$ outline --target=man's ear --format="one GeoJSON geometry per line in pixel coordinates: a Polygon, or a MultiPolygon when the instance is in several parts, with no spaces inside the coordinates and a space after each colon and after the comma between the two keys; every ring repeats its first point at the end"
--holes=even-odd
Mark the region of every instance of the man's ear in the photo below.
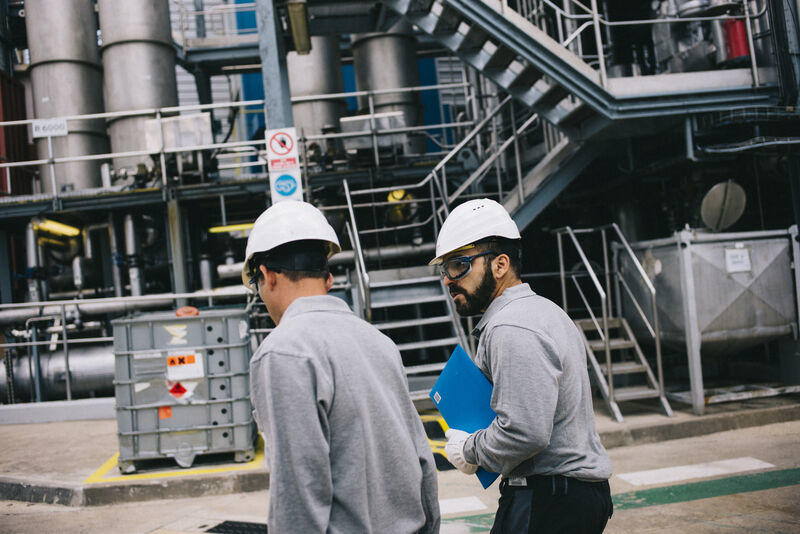
{"type": "Polygon", "coordinates": [[[333,275],[330,272],[327,278],[325,284],[326,288],[326,292],[330,291],[333,285],[334,281],[333,275]]]}
{"type": "Polygon", "coordinates": [[[510,258],[505,254],[501,254],[492,260],[492,271],[495,278],[498,279],[503,278],[510,268],[510,258]]]}
{"type": "Polygon", "coordinates": [[[266,285],[269,290],[273,290],[277,282],[277,272],[268,269],[263,265],[259,265],[259,269],[266,285]]]}

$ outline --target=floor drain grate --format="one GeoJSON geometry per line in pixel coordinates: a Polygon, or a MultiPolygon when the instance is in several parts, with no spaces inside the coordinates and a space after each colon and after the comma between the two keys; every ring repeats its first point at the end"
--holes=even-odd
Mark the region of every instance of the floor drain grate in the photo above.
{"type": "Polygon", "coordinates": [[[205,531],[205,532],[221,534],[267,534],[267,525],[263,523],[258,523],[238,521],[224,521],[205,531]]]}

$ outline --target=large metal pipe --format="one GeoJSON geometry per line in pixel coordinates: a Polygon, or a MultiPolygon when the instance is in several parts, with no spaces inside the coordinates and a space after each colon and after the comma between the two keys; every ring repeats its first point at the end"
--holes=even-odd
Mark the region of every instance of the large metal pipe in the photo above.
{"type": "MultiPolygon", "coordinates": [[[[175,51],[172,45],[170,22],[169,3],[163,0],[98,0],[100,27],[102,39],[102,59],[104,74],[104,98],[106,108],[108,112],[173,106],[177,106],[177,90],[175,70],[175,51]]],[[[149,117],[127,117],[110,120],[108,125],[112,149],[116,152],[142,150],[146,148],[145,135],[145,124],[149,117]]],[[[149,164],[149,156],[114,158],[114,167],[134,167],[139,163],[149,164]]]]}
{"type": "MultiPolygon", "coordinates": [[[[74,347],[69,349],[70,384],[73,398],[77,397],[113,395],[114,363],[113,344],[104,344],[92,346],[74,347]]],[[[41,382],[41,401],[66,399],[66,371],[64,350],[40,354],[41,382]]],[[[30,401],[33,384],[31,372],[33,365],[29,356],[25,355],[13,359],[12,367],[13,371],[14,398],[20,401],[30,401]]],[[[0,365],[0,399],[5,400],[9,398],[9,382],[5,365],[0,365]]]]}
{"type": "MultiPolygon", "coordinates": [[[[72,115],[103,113],[102,86],[102,73],[99,62],[96,33],[97,29],[93,0],[25,0],[27,40],[31,59],[30,74],[32,87],[34,116],[40,119],[72,115]]],[[[53,155],[59,157],[97,154],[109,152],[103,119],[68,121],[69,135],[51,138],[53,155]]],[[[54,168],[57,192],[64,188],[79,189],[100,187],[100,160],[56,164],[54,168]]],[[[49,165],[41,168],[43,192],[53,193],[49,165]]],[[[36,140],[38,156],[43,159],[49,156],[48,138],[41,138],[36,140]]]]}
{"type": "Polygon", "coordinates": [[[140,255],[139,238],[137,233],[136,224],[133,215],[127,214],[124,219],[125,249],[127,261],[131,296],[141,296],[143,293],[143,287],[142,272],[140,268],[140,255]]]}
{"type": "MultiPolygon", "coordinates": [[[[383,260],[389,260],[419,256],[429,256],[433,254],[435,250],[435,243],[424,243],[418,246],[410,245],[398,245],[383,247],[379,249],[364,249],[365,260],[370,261],[375,261],[379,258],[383,260]]],[[[243,265],[243,262],[222,264],[217,266],[217,274],[220,279],[240,278],[243,265]]],[[[328,262],[332,266],[351,264],[354,262],[354,252],[351,250],[345,250],[332,257],[328,262]]]]}
{"type": "Polygon", "coordinates": [[[41,292],[38,278],[39,256],[39,252],[36,237],[36,232],[32,221],[26,226],[26,264],[28,279],[28,299],[32,302],[36,302],[41,300],[41,292]]]}
{"type": "MultiPolygon", "coordinates": [[[[419,86],[419,76],[416,53],[416,40],[413,35],[411,23],[401,20],[388,31],[381,33],[353,34],[352,39],[353,60],[357,90],[364,91],[419,86]]],[[[373,96],[373,112],[378,113],[400,111],[405,126],[415,126],[421,124],[422,109],[418,93],[405,92],[381,94],[373,96]]],[[[425,142],[423,137],[406,134],[405,149],[406,153],[420,153],[424,151],[425,142]]],[[[369,96],[359,96],[359,107],[362,112],[370,113],[369,96]]]]}
{"type": "MultiPolygon", "coordinates": [[[[309,54],[300,55],[293,51],[287,53],[287,65],[292,96],[305,96],[338,93],[344,92],[338,36],[334,35],[311,36],[312,49],[309,54]]],[[[339,131],[339,120],[344,110],[344,100],[325,100],[292,103],[292,111],[298,132],[302,131],[303,135],[317,135],[331,131],[339,131]]]]}

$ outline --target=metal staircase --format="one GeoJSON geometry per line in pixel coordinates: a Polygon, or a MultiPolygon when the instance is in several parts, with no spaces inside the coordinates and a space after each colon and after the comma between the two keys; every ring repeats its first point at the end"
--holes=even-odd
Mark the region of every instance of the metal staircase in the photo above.
{"type": "Polygon", "coordinates": [[[665,414],[671,417],[673,413],[664,392],[659,329],[655,289],[616,224],[593,229],[574,229],[567,227],[555,231],[558,240],[563,308],[567,312],[567,278],[572,282],[588,316],[574,321],[583,337],[589,366],[593,377],[613,417],[620,423],[623,419],[618,403],[657,397],[665,414]],[[651,334],[655,355],[653,369],[628,323],[622,316],[622,288],[630,299],[626,301],[635,307],[651,334]],[[608,241],[608,231],[619,242],[636,268],[638,280],[628,280],[619,272],[609,272],[608,241]],[[591,234],[600,235],[603,252],[603,269],[600,275],[604,278],[605,284],[601,284],[595,265],[589,261],[578,238],[591,234]],[[639,302],[635,298],[631,288],[632,283],[644,284],[650,294],[653,322],[648,321],[639,302]],[[564,239],[573,244],[583,271],[566,271],[564,239]],[[578,279],[589,277],[600,300],[600,314],[591,304],[578,279]],[[616,306],[612,306],[611,291],[612,280],[616,286],[616,306]]]}
{"type": "Polygon", "coordinates": [[[355,268],[351,275],[351,298],[354,308],[365,320],[369,321],[394,341],[402,356],[412,399],[418,406],[429,403],[428,393],[456,344],[467,347],[467,339],[453,304],[435,268],[426,265],[389,269],[368,270],[355,217],[349,185],[344,181],[343,186],[348,208],[349,219],[346,223],[347,234],[354,251],[355,268]]]}

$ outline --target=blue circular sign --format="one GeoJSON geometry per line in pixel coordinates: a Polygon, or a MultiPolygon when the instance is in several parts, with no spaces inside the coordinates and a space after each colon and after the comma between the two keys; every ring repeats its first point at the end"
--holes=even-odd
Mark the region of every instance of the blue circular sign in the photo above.
{"type": "Polygon", "coordinates": [[[297,183],[294,177],[288,174],[285,174],[280,176],[275,180],[274,187],[279,194],[283,196],[291,196],[297,189],[297,183]]]}

